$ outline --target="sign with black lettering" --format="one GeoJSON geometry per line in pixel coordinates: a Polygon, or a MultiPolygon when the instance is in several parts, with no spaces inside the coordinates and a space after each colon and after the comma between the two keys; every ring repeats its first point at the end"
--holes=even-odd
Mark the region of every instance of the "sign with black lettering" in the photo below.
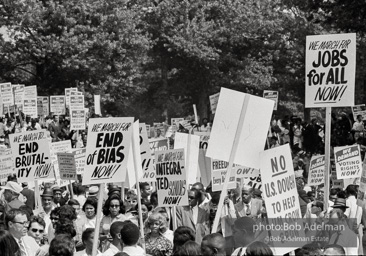
{"type": "Polygon", "coordinates": [[[127,168],[127,162],[132,135],[132,131],[133,117],[126,117],[122,118],[97,118],[89,120],[87,144],[85,163],[85,169],[83,179],[83,185],[94,184],[98,184],[112,182],[122,182],[125,180],[127,168]]]}
{"type": "Polygon", "coordinates": [[[274,101],[275,102],[274,109],[275,110],[277,110],[278,104],[279,95],[278,91],[276,91],[264,90],[263,94],[263,98],[269,99],[274,101]]]}
{"type": "Polygon", "coordinates": [[[142,164],[143,176],[141,181],[145,182],[156,181],[154,165],[152,159],[148,137],[146,127],[144,123],[140,123],[139,128],[140,148],[141,158],[142,164]]]}
{"type": "Polygon", "coordinates": [[[324,178],[325,160],[325,156],[323,155],[320,155],[316,156],[312,156],[310,163],[308,178],[308,185],[311,186],[316,186],[324,183],[324,178]]]}
{"type": "Polygon", "coordinates": [[[306,92],[305,103],[306,108],[353,106],[354,104],[355,84],[356,62],[356,33],[348,34],[331,34],[325,35],[307,36],[306,41],[306,61],[305,88],[306,92]]]}
{"type": "Polygon", "coordinates": [[[75,157],[76,173],[76,174],[83,175],[84,170],[85,162],[86,149],[85,148],[82,148],[78,149],[73,149],[73,151],[72,151],[75,157]]]}
{"type": "Polygon", "coordinates": [[[13,134],[9,134],[9,138],[11,146],[13,158],[15,165],[15,172],[17,176],[19,182],[33,181],[43,179],[54,178],[53,169],[51,161],[50,152],[49,139],[48,141],[46,130],[40,130],[38,131],[31,131],[20,133],[13,134]]]}
{"type": "Polygon", "coordinates": [[[85,109],[79,110],[73,110],[72,108],[70,115],[70,129],[73,130],[85,130],[86,124],[85,126],[86,120],[86,116],[85,109]]]}
{"type": "Polygon", "coordinates": [[[184,206],[188,205],[188,192],[187,175],[185,165],[185,160],[184,149],[173,149],[175,150],[160,151],[155,153],[156,173],[157,188],[158,198],[158,206],[162,207],[167,206],[184,206]]]}
{"type": "Polygon", "coordinates": [[[60,178],[63,180],[77,180],[76,174],[76,170],[75,157],[73,153],[57,153],[58,164],[59,166],[60,178]]]}
{"type": "MultiPolygon", "coordinates": [[[[228,162],[219,160],[216,160],[212,159],[211,163],[211,167],[212,173],[211,171],[212,179],[212,190],[213,192],[222,190],[226,175],[227,172],[228,162]]],[[[227,189],[235,189],[236,187],[236,178],[235,173],[236,171],[234,167],[231,169],[231,173],[227,189]]]]}
{"type": "Polygon", "coordinates": [[[361,178],[362,166],[361,154],[360,150],[359,145],[353,145],[351,146],[339,147],[335,147],[334,150],[336,170],[337,174],[337,179],[361,178]]]}

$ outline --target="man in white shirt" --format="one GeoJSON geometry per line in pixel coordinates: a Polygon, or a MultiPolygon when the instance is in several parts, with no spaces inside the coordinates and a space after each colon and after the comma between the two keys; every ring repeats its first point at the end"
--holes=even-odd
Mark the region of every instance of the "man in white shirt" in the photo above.
{"type": "Polygon", "coordinates": [[[362,209],[361,207],[357,205],[357,198],[356,200],[357,191],[355,185],[351,185],[353,184],[347,186],[346,191],[347,197],[346,202],[346,206],[350,207],[345,210],[345,214],[349,220],[356,220],[356,226],[358,227],[361,222],[362,213],[362,209]]]}
{"type": "Polygon", "coordinates": [[[120,221],[117,221],[113,223],[110,228],[110,234],[112,238],[112,240],[109,249],[104,252],[103,255],[104,256],[113,256],[119,252],[121,252],[123,248],[122,246],[121,235],[120,233],[125,223],[120,221]]]}
{"type": "Polygon", "coordinates": [[[357,115],[357,119],[353,125],[352,130],[353,131],[355,132],[354,137],[357,142],[357,140],[358,138],[363,136],[364,126],[363,120],[362,119],[362,115],[357,115]]]}

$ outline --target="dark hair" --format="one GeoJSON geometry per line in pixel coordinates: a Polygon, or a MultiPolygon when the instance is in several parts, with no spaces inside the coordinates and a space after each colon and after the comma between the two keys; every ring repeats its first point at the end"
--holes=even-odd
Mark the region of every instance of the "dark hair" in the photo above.
{"type": "Polygon", "coordinates": [[[180,247],[176,252],[174,255],[181,256],[191,255],[194,256],[202,255],[201,248],[196,242],[192,241],[188,241],[180,247]]]}
{"type": "Polygon", "coordinates": [[[77,216],[75,210],[72,206],[68,205],[64,205],[60,207],[59,216],[60,219],[67,219],[73,221],[77,219],[77,216]]]}
{"type": "Polygon", "coordinates": [[[356,197],[357,195],[357,190],[355,185],[351,184],[347,186],[346,190],[346,194],[348,195],[352,195],[356,197]]]}
{"type": "Polygon", "coordinates": [[[146,186],[150,186],[150,184],[146,182],[140,182],[139,185],[140,190],[143,190],[146,186]]]}
{"type": "Polygon", "coordinates": [[[113,256],[129,256],[127,253],[123,252],[118,252],[118,253],[113,256]]]}
{"type": "Polygon", "coordinates": [[[60,207],[57,207],[55,208],[51,211],[50,216],[55,215],[55,216],[59,216],[60,214],[60,207]]]}
{"type": "Polygon", "coordinates": [[[80,183],[76,188],[77,193],[78,195],[85,194],[86,190],[86,187],[81,185],[80,183]]]}
{"type": "Polygon", "coordinates": [[[12,256],[16,255],[17,252],[20,252],[20,250],[19,246],[14,238],[10,233],[9,231],[5,230],[0,230],[0,240],[1,256],[12,256]]]}
{"type": "Polygon", "coordinates": [[[90,238],[91,234],[94,232],[94,228],[87,228],[82,234],[82,241],[83,243],[90,238]]]}
{"type": "Polygon", "coordinates": [[[97,199],[93,197],[88,197],[85,202],[82,208],[82,209],[85,213],[86,204],[87,206],[88,204],[94,207],[95,208],[95,212],[97,211],[97,207],[98,203],[97,199]]]}
{"type": "Polygon", "coordinates": [[[314,203],[313,201],[313,205],[315,205],[315,206],[320,208],[322,212],[324,210],[324,206],[323,202],[319,201],[315,201],[314,203]]]}
{"type": "Polygon", "coordinates": [[[42,218],[38,216],[32,216],[30,219],[30,223],[29,228],[31,227],[32,223],[37,223],[45,228],[46,224],[43,218],[42,218]]]}
{"type": "Polygon", "coordinates": [[[346,255],[345,249],[341,246],[337,244],[330,244],[324,247],[324,251],[328,249],[332,249],[339,253],[339,255],[346,255]]]}
{"type": "Polygon", "coordinates": [[[59,218],[58,222],[55,225],[55,234],[65,234],[73,238],[74,237],[75,237],[77,233],[76,232],[73,221],[67,218],[59,218]]]}
{"type": "Polygon", "coordinates": [[[178,251],[180,247],[184,245],[186,242],[191,241],[195,241],[195,235],[194,231],[190,228],[186,226],[180,226],[174,231],[173,246],[173,255],[178,251]]]}
{"type": "Polygon", "coordinates": [[[332,188],[331,190],[330,188],[330,196],[333,195],[337,195],[338,191],[336,188],[332,188]]]}
{"type": "Polygon", "coordinates": [[[120,209],[119,213],[125,214],[125,210],[123,202],[120,197],[120,196],[115,194],[111,194],[106,201],[103,207],[103,213],[106,217],[107,216],[110,214],[110,202],[113,200],[118,200],[120,205],[120,209]]]}
{"type": "Polygon", "coordinates": [[[23,215],[27,216],[27,220],[29,218],[27,214],[27,213],[22,210],[18,209],[12,209],[7,212],[6,211],[5,220],[5,224],[7,228],[9,228],[8,224],[9,222],[13,222],[16,216],[19,215],[23,215]]]}
{"type": "Polygon", "coordinates": [[[71,237],[65,234],[59,234],[55,236],[55,237],[51,242],[49,249],[49,256],[73,256],[74,252],[74,242],[71,237]]]}
{"type": "Polygon", "coordinates": [[[112,224],[110,227],[110,234],[112,238],[116,238],[117,234],[119,234],[122,228],[125,224],[126,223],[119,221],[117,221],[113,223],[112,224]]]}
{"type": "Polygon", "coordinates": [[[77,205],[81,206],[80,205],[80,202],[78,200],[74,199],[70,199],[67,204],[70,206],[77,205]]]}
{"type": "Polygon", "coordinates": [[[131,222],[129,223],[125,223],[122,228],[120,232],[121,236],[121,239],[124,244],[128,246],[132,246],[136,244],[138,242],[140,235],[139,229],[137,225],[131,222]]]}
{"type": "Polygon", "coordinates": [[[273,254],[273,253],[270,247],[266,244],[262,242],[258,241],[257,241],[248,245],[246,249],[246,254],[244,255],[251,256],[272,256],[273,254]]]}
{"type": "Polygon", "coordinates": [[[195,193],[195,199],[200,199],[202,195],[201,191],[195,188],[191,188],[193,189],[190,189],[190,191],[195,193]]]}
{"type": "Polygon", "coordinates": [[[346,192],[342,190],[337,193],[337,197],[340,198],[346,199],[346,192]]]}
{"type": "Polygon", "coordinates": [[[314,194],[315,196],[315,192],[311,191],[308,191],[307,194],[308,197],[310,197],[314,194]]]}
{"type": "MultiPolygon", "coordinates": [[[[149,212],[150,211],[153,209],[153,206],[150,202],[146,201],[145,201],[141,199],[141,206],[144,205],[145,205],[149,212]]],[[[138,205],[137,203],[134,207],[134,210],[138,211],[138,205]]]]}
{"type": "Polygon", "coordinates": [[[8,175],[7,180],[8,181],[10,181],[17,182],[17,178],[16,174],[10,174],[12,175],[8,175]]]}
{"type": "Polygon", "coordinates": [[[33,212],[32,208],[27,205],[23,205],[19,207],[19,211],[20,210],[24,211],[27,215],[28,219],[32,216],[33,216],[33,212]]]}

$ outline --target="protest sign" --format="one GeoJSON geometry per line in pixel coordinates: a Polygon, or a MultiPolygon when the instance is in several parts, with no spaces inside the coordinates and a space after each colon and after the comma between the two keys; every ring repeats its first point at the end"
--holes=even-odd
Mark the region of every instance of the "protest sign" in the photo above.
{"type": "Polygon", "coordinates": [[[95,118],[89,120],[87,144],[85,162],[86,160],[83,181],[83,185],[113,182],[123,182],[126,176],[127,163],[132,135],[132,131],[133,117],[126,117],[124,118],[95,118]]]}
{"type": "Polygon", "coordinates": [[[213,115],[214,114],[215,114],[217,107],[218,102],[220,94],[221,93],[217,93],[213,95],[210,95],[209,97],[211,110],[213,115]]]}
{"type": "Polygon", "coordinates": [[[70,129],[73,130],[85,130],[86,128],[86,120],[85,111],[84,109],[80,110],[73,110],[72,108],[70,115],[70,129]]]}
{"type": "Polygon", "coordinates": [[[146,130],[148,138],[152,137],[151,136],[151,128],[150,130],[151,126],[147,124],[145,124],[146,128],[146,130]]]}
{"type": "Polygon", "coordinates": [[[275,102],[274,106],[274,110],[277,110],[278,104],[278,98],[279,94],[278,91],[274,91],[264,90],[263,94],[263,98],[269,99],[274,101],[275,102]]]}
{"type": "Polygon", "coordinates": [[[78,149],[73,149],[73,151],[72,151],[75,157],[76,174],[79,175],[83,175],[85,163],[86,148],[82,148],[78,149]]]}
{"type": "Polygon", "coordinates": [[[37,118],[38,117],[37,108],[37,86],[33,85],[35,86],[28,86],[24,87],[24,94],[23,111],[25,115],[28,115],[33,118],[37,118]]]}
{"type": "Polygon", "coordinates": [[[146,126],[144,123],[140,123],[139,131],[140,137],[140,150],[142,166],[143,174],[141,181],[145,182],[156,181],[155,172],[151,154],[149,142],[147,133],[146,126]]]}
{"type": "Polygon", "coordinates": [[[1,83],[0,86],[0,95],[2,99],[2,104],[7,107],[14,105],[14,101],[13,88],[11,83],[1,83]]]}
{"type": "Polygon", "coordinates": [[[206,156],[206,150],[202,149],[200,149],[199,152],[199,159],[198,161],[199,171],[201,178],[201,182],[206,188],[211,182],[212,173],[211,170],[211,158],[207,157],[206,156]]]}
{"type": "MultiPolygon", "coordinates": [[[[212,178],[212,190],[213,192],[218,191],[222,191],[223,184],[225,180],[228,164],[228,162],[219,160],[215,160],[213,158],[211,162],[212,178]]],[[[231,174],[229,179],[228,188],[226,189],[235,189],[236,187],[235,169],[231,167],[231,174]]]]}
{"type": "Polygon", "coordinates": [[[18,109],[23,109],[24,97],[24,88],[25,86],[21,84],[17,84],[19,85],[13,85],[14,97],[14,103],[18,109]]]}
{"type": "Polygon", "coordinates": [[[357,205],[363,207],[364,207],[366,198],[366,158],[365,158],[362,165],[362,171],[359,188],[358,187],[357,201],[357,205]]]}
{"type": "Polygon", "coordinates": [[[75,158],[73,153],[57,153],[58,166],[59,168],[60,178],[63,180],[77,180],[76,173],[76,169],[75,158]]]}
{"type": "Polygon", "coordinates": [[[70,95],[72,91],[77,91],[77,88],[65,88],[65,105],[68,109],[70,105],[70,95]]]}
{"type": "Polygon", "coordinates": [[[42,97],[38,96],[37,97],[37,114],[40,116],[44,116],[43,111],[43,104],[42,97]]]}
{"type": "Polygon", "coordinates": [[[69,98],[70,102],[68,103],[70,104],[69,106],[70,110],[84,110],[85,106],[84,105],[84,96],[82,95],[70,95],[69,98]]]}
{"type": "Polygon", "coordinates": [[[12,155],[6,154],[8,155],[2,154],[0,154],[0,182],[8,181],[7,180],[8,176],[14,174],[13,162],[12,155]]]}
{"type": "Polygon", "coordinates": [[[160,151],[155,154],[157,190],[158,202],[158,207],[173,206],[183,206],[188,205],[188,192],[187,175],[185,165],[185,157],[183,149],[173,149],[175,150],[160,151]]]}
{"type": "Polygon", "coordinates": [[[54,115],[64,115],[65,113],[65,96],[60,95],[58,96],[50,96],[50,110],[53,114],[54,115]]]}
{"type": "Polygon", "coordinates": [[[199,149],[199,145],[200,137],[196,135],[192,135],[184,133],[176,133],[175,136],[174,145],[174,149],[184,149],[185,156],[187,161],[185,165],[187,170],[186,170],[188,174],[188,184],[193,184],[197,182],[198,166],[199,149]]]}
{"type": "Polygon", "coordinates": [[[55,176],[56,179],[60,186],[61,186],[60,181],[61,178],[60,177],[59,167],[57,155],[59,153],[70,153],[72,149],[71,141],[70,140],[66,140],[64,141],[52,142],[50,145],[50,151],[51,161],[52,163],[55,176]]]}
{"type": "Polygon", "coordinates": [[[351,107],[352,109],[353,116],[354,120],[357,120],[357,116],[360,115],[362,116],[362,120],[366,120],[366,108],[365,104],[360,104],[362,105],[356,105],[351,107]]]}
{"type": "Polygon", "coordinates": [[[160,138],[156,139],[149,139],[149,143],[151,155],[152,154],[153,156],[155,151],[159,151],[168,150],[169,148],[168,144],[168,140],[164,138],[160,138]]]}
{"type": "Polygon", "coordinates": [[[325,156],[323,155],[320,155],[316,156],[312,156],[311,160],[310,161],[309,171],[308,178],[308,185],[311,186],[316,186],[324,183],[324,178],[325,160],[325,156]]]}
{"type": "Polygon", "coordinates": [[[53,178],[52,165],[50,156],[50,152],[49,141],[47,137],[47,130],[40,130],[38,131],[30,131],[21,133],[13,134],[9,134],[10,145],[11,145],[13,159],[15,163],[15,172],[17,176],[19,182],[33,181],[35,180],[42,179],[53,178]]]}
{"type": "Polygon", "coordinates": [[[360,150],[359,145],[351,145],[353,146],[335,147],[334,150],[335,162],[337,174],[337,179],[358,178],[362,177],[361,176],[362,168],[362,163],[360,150]]]}
{"type": "Polygon", "coordinates": [[[259,169],[260,162],[259,153],[264,150],[269,126],[273,110],[274,101],[231,90],[225,88],[221,88],[220,96],[210,137],[210,142],[207,151],[207,156],[215,159],[219,159],[224,161],[228,161],[232,150],[237,129],[241,129],[237,149],[234,156],[234,163],[240,165],[259,169]],[[240,116],[245,107],[245,115],[242,121],[243,125],[239,127],[240,116]]]}
{"type": "Polygon", "coordinates": [[[262,181],[261,176],[259,173],[258,175],[250,177],[244,177],[243,180],[243,184],[252,187],[254,189],[258,189],[262,191],[262,181]]]}
{"type": "Polygon", "coordinates": [[[164,138],[165,136],[165,128],[163,123],[153,123],[154,131],[154,137],[157,138],[164,138]]]}
{"type": "Polygon", "coordinates": [[[239,166],[235,166],[234,169],[235,169],[236,177],[237,178],[242,178],[257,177],[261,174],[260,173],[259,169],[250,168],[250,167],[239,166]]]}
{"type": "Polygon", "coordinates": [[[348,34],[334,34],[307,36],[306,41],[306,72],[305,77],[306,81],[305,92],[305,107],[309,108],[350,106],[354,105],[355,84],[356,62],[356,33],[348,34]]]}
{"type": "Polygon", "coordinates": [[[140,144],[141,143],[140,138],[141,140],[140,133],[140,125],[138,120],[133,124],[132,141],[130,145],[130,152],[127,164],[127,182],[125,182],[126,186],[127,187],[132,189],[136,184],[136,181],[140,181],[142,179],[143,175],[140,144]]]}
{"type": "Polygon", "coordinates": [[[194,132],[194,135],[200,136],[200,144],[199,148],[202,149],[207,149],[209,140],[210,138],[210,132],[194,132]]]}
{"type": "Polygon", "coordinates": [[[44,116],[48,116],[50,111],[49,106],[49,97],[47,96],[38,96],[37,99],[38,116],[39,115],[44,116]]]}
{"type": "Polygon", "coordinates": [[[292,159],[291,150],[288,144],[261,152],[261,162],[260,166],[263,196],[265,203],[268,218],[275,219],[279,221],[281,228],[272,231],[272,237],[281,237],[285,236],[285,239],[274,243],[276,251],[276,255],[281,255],[293,250],[293,248],[283,248],[286,242],[295,247],[302,246],[305,241],[299,240],[300,244],[295,241],[287,239],[294,237],[305,237],[304,229],[296,230],[289,230],[284,228],[283,224],[287,221],[287,224],[297,224],[291,221],[301,220],[302,218],[299,201],[292,159]]]}
{"type": "Polygon", "coordinates": [[[184,118],[171,118],[171,125],[174,133],[175,132],[179,129],[179,123],[182,121],[184,121],[184,118]]]}
{"type": "Polygon", "coordinates": [[[101,108],[100,99],[100,95],[94,95],[94,110],[95,114],[100,115],[101,115],[101,108]]]}

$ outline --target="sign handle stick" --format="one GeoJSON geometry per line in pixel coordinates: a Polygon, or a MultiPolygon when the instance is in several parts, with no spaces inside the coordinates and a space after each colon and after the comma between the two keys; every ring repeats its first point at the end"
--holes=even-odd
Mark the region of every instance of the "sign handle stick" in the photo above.
{"type": "Polygon", "coordinates": [[[95,256],[97,255],[97,248],[99,243],[98,243],[100,227],[100,223],[102,211],[103,197],[105,188],[105,184],[103,182],[101,185],[100,183],[98,199],[97,212],[95,229],[93,242],[92,255],[95,256]]]}
{"type": "Polygon", "coordinates": [[[172,215],[173,227],[174,232],[177,228],[177,221],[176,210],[176,206],[173,206],[172,209],[172,213],[173,217],[172,215]]]}
{"type": "Polygon", "coordinates": [[[212,233],[216,233],[217,231],[218,226],[223,206],[224,200],[227,194],[227,190],[231,172],[234,162],[234,160],[239,143],[239,138],[243,127],[244,119],[247,109],[248,105],[248,101],[246,97],[244,99],[243,106],[241,110],[239,122],[235,133],[234,141],[233,146],[231,150],[230,156],[224,183],[223,186],[222,191],[219,202],[212,229],[212,233]]]}
{"type": "Polygon", "coordinates": [[[121,187],[121,198],[124,203],[125,201],[125,194],[124,191],[125,193],[124,189],[125,191],[124,186],[124,182],[122,182],[121,187]]]}
{"type": "Polygon", "coordinates": [[[193,103],[193,107],[195,119],[196,124],[199,125],[198,122],[198,118],[196,105],[194,104],[193,103]]]}
{"type": "Polygon", "coordinates": [[[70,192],[71,198],[74,198],[74,195],[73,188],[71,180],[69,180],[69,184],[68,184],[70,192]]]}
{"type": "MultiPolygon", "coordinates": [[[[135,171],[136,184],[138,203],[138,211],[140,224],[140,228],[141,238],[140,240],[142,244],[144,250],[145,250],[144,231],[144,225],[142,216],[141,199],[141,192],[140,190],[138,173],[139,172],[135,171]]],[[[129,152],[133,154],[134,164],[136,166],[141,166],[141,162],[138,162],[138,160],[134,152],[141,152],[139,151],[140,150],[136,151],[135,146],[136,146],[134,142],[132,141],[133,152],[129,152]]],[[[134,137],[133,135],[133,141],[134,139],[135,135],[134,137]]]]}
{"type": "Polygon", "coordinates": [[[325,190],[324,193],[324,209],[328,209],[329,205],[329,194],[330,182],[329,178],[330,162],[330,146],[331,126],[331,107],[326,107],[326,114],[325,135],[325,165],[324,180],[325,178],[324,185],[325,190]]]}
{"type": "Polygon", "coordinates": [[[41,200],[39,187],[38,180],[35,180],[35,191],[36,205],[36,209],[40,209],[42,208],[42,204],[41,200]]]}

